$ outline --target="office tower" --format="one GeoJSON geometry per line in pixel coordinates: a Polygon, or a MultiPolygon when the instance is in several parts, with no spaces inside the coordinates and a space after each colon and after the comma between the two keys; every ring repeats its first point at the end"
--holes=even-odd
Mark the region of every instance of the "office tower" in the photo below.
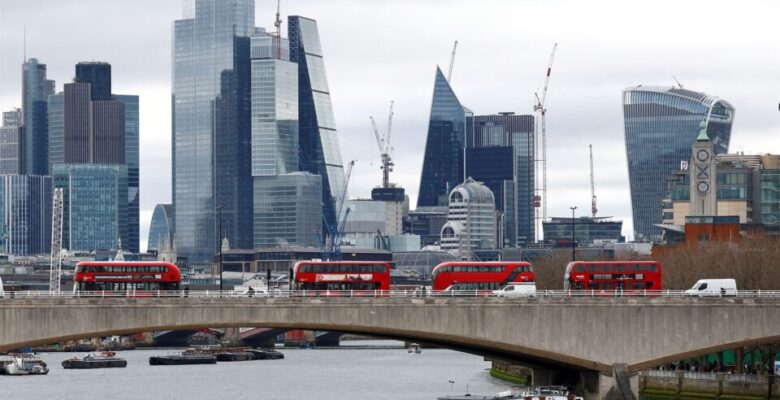
{"type": "Polygon", "coordinates": [[[460,259],[465,260],[473,259],[473,254],[475,250],[495,248],[496,230],[496,222],[495,203],[493,194],[486,185],[469,178],[461,184],[455,187],[450,193],[447,220],[441,230],[441,249],[452,253],[460,259]]]}
{"type": "Polygon", "coordinates": [[[410,210],[408,214],[408,229],[403,233],[408,233],[414,235],[419,235],[421,240],[421,246],[433,245],[440,241],[441,237],[441,229],[447,221],[448,206],[436,206],[434,207],[418,207],[414,210],[410,210]]]}
{"type": "Polygon", "coordinates": [[[50,251],[52,188],[51,178],[46,176],[14,175],[1,175],[0,180],[0,247],[5,254],[28,255],[47,253],[50,251]]]}
{"type": "Polygon", "coordinates": [[[534,223],[535,170],[534,161],[535,120],[533,115],[517,115],[508,112],[495,115],[473,116],[473,141],[466,151],[465,169],[468,176],[487,185],[495,195],[496,209],[503,214],[503,229],[498,230],[505,232],[505,241],[497,245],[519,246],[533,243],[536,237],[534,223]]]}
{"type": "Polygon", "coordinates": [[[322,178],[311,174],[299,172],[298,65],[289,60],[289,43],[286,39],[273,37],[258,28],[251,38],[251,101],[252,165],[251,172],[254,180],[253,231],[254,236],[253,247],[258,248],[285,245],[320,246],[322,241],[322,178]]]}
{"type": "Polygon", "coordinates": [[[417,207],[428,206],[446,205],[448,192],[463,181],[463,151],[466,140],[466,114],[468,110],[462,106],[440,69],[437,67],[436,72],[433,96],[420,185],[417,207]]]}
{"type": "Polygon", "coordinates": [[[95,101],[112,100],[111,81],[111,65],[104,62],[81,62],[76,65],[76,71],[75,82],[88,83],[91,85],[91,100],[95,101]]]}
{"type": "Polygon", "coordinates": [[[323,214],[326,227],[330,233],[335,231],[340,217],[337,213],[345,196],[343,196],[345,181],[344,171],[326,75],[316,20],[291,15],[288,19],[288,32],[290,44],[290,60],[298,64],[299,159],[301,170],[322,176],[322,191],[323,214]]]}
{"type": "Polygon", "coordinates": [[[675,87],[637,86],[623,90],[623,103],[625,134],[635,239],[649,241],[659,239],[661,230],[656,225],[662,223],[662,201],[666,192],[666,178],[679,167],[681,162],[689,162],[691,155],[691,147],[699,134],[700,124],[704,121],[707,135],[713,143],[715,154],[727,153],[735,110],[728,102],[705,94],[675,87]]]}
{"type": "Polygon", "coordinates": [[[22,126],[22,112],[19,108],[3,113],[2,126],[0,126],[0,175],[13,174],[21,174],[23,167],[23,150],[24,130],[22,126]]]}
{"type": "Polygon", "coordinates": [[[173,211],[172,204],[157,204],[154,209],[150,225],[148,240],[147,251],[149,252],[158,250],[158,246],[161,245],[160,241],[167,241],[170,243],[173,239],[173,211]]]}
{"type": "Polygon", "coordinates": [[[46,79],[46,65],[39,63],[37,59],[31,57],[23,66],[22,110],[24,131],[24,164],[23,173],[30,175],[48,175],[48,123],[47,108],[48,96],[54,93],[54,81],[46,79]]]}
{"type": "Polygon", "coordinates": [[[140,252],[140,180],[139,169],[140,165],[139,158],[140,125],[139,96],[133,95],[114,95],[115,99],[124,105],[124,158],[128,173],[127,183],[128,209],[127,227],[126,232],[122,237],[122,247],[131,252],[140,252]]]}
{"type": "Polygon", "coordinates": [[[119,244],[120,237],[127,222],[127,166],[119,164],[110,165],[104,164],[53,164],[52,179],[54,187],[63,189],[63,248],[73,251],[92,251],[100,249],[116,249],[119,244]]]}
{"type": "Polygon", "coordinates": [[[174,229],[178,253],[194,264],[210,262],[218,247],[218,237],[226,236],[232,244],[251,238],[251,217],[246,219],[247,211],[241,208],[248,200],[251,214],[251,195],[242,195],[239,190],[252,189],[249,160],[247,155],[250,150],[249,103],[248,38],[253,31],[254,21],[254,0],[200,0],[185,2],[183,18],[174,22],[173,47],[172,128],[174,229]],[[219,178],[233,175],[230,180],[223,182],[219,178]],[[248,224],[250,232],[243,232],[243,224],[248,224]],[[216,232],[221,219],[222,232],[216,232]]]}
{"type": "Polygon", "coordinates": [[[552,243],[558,246],[570,247],[572,238],[572,227],[575,231],[575,241],[578,246],[591,246],[595,244],[614,243],[620,243],[625,242],[625,237],[621,235],[622,227],[622,221],[618,220],[613,220],[608,217],[586,217],[585,216],[575,218],[574,223],[571,217],[552,217],[547,221],[543,221],[543,225],[544,239],[545,243],[552,243]]]}

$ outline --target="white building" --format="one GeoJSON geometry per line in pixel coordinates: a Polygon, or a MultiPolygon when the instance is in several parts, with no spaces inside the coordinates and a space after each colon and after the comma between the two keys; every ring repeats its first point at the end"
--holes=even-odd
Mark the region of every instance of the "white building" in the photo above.
{"type": "Polygon", "coordinates": [[[464,183],[454,188],[449,195],[449,203],[447,221],[441,230],[441,249],[450,252],[463,261],[470,259],[473,251],[480,249],[491,249],[496,247],[496,214],[494,196],[491,190],[483,184],[468,178],[464,183]]]}

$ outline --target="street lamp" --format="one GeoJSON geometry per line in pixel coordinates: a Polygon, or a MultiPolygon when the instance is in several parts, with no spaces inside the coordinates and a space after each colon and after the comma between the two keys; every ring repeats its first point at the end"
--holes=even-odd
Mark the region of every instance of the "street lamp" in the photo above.
{"type": "Polygon", "coordinates": [[[219,266],[219,275],[220,279],[219,288],[221,293],[223,289],[223,268],[222,257],[223,259],[222,250],[222,241],[221,237],[222,235],[221,222],[221,218],[222,206],[221,205],[217,207],[218,215],[218,233],[217,238],[218,242],[219,266]]]}
{"type": "Polygon", "coordinates": [[[569,207],[572,211],[572,262],[576,261],[575,260],[575,210],[578,208],[575,206],[569,207]]]}

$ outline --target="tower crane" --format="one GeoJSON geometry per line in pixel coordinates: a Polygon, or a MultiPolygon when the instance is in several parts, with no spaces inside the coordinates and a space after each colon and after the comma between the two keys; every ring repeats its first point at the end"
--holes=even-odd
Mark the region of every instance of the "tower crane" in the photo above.
{"type": "Polygon", "coordinates": [[[546,98],[554,57],[558,44],[555,43],[551,52],[544,85],[541,96],[535,92],[536,102],[534,106],[534,111],[540,112],[542,135],[541,152],[542,150],[541,158],[537,160],[542,163],[542,185],[541,194],[542,220],[547,220],[547,185],[546,162],[546,98]]]}
{"type": "Polygon", "coordinates": [[[50,293],[56,294],[60,293],[60,284],[62,257],[62,248],[63,212],[63,188],[55,188],[53,193],[51,251],[50,268],[50,276],[49,289],[50,293]]]}
{"type": "Polygon", "coordinates": [[[340,200],[337,215],[336,213],[337,218],[336,225],[332,234],[331,253],[336,257],[340,258],[340,242],[350,210],[348,207],[345,209],[348,185],[351,177],[352,170],[356,161],[353,160],[348,163],[345,175],[345,183],[341,193],[340,194],[340,200]]]}
{"type": "Polygon", "coordinates": [[[394,164],[391,158],[392,148],[390,139],[391,139],[393,112],[393,102],[391,100],[388,119],[387,130],[384,135],[381,134],[374,118],[370,116],[369,118],[371,122],[374,134],[379,148],[382,165],[381,166],[383,173],[382,187],[386,188],[390,187],[389,177],[389,173],[393,171],[394,164]]]}
{"type": "Polygon", "coordinates": [[[589,150],[590,172],[590,183],[591,189],[592,205],[591,209],[592,213],[592,217],[596,218],[597,212],[597,197],[595,194],[594,171],[593,162],[593,157],[592,144],[589,144],[589,150]]]}
{"type": "Polygon", "coordinates": [[[281,59],[281,27],[282,21],[280,17],[280,1],[282,0],[277,0],[277,7],[276,16],[275,20],[274,25],[276,29],[274,40],[274,44],[276,56],[276,59],[281,59]]]}
{"type": "Polygon", "coordinates": [[[451,76],[453,69],[455,57],[458,42],[457,39],[454,43],[452,51],[451,56],[450,62],[448,70],[447,79],[448,82],[451,82],[451,76]]]}

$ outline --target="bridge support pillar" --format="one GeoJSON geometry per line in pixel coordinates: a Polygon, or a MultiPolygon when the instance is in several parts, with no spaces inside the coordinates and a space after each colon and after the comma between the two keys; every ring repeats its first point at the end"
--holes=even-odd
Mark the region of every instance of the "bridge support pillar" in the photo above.
{"type": "Polygon", "coordinates": [[[594,371],[582,372],[580,379],[582,383],[581,391],[584,392],[584,398],[587,400],[637,400],[639,391],[639,375],[629,375],[627,369],[619,369],[613,367],[613,375],[609,376],[594,371]]]}

